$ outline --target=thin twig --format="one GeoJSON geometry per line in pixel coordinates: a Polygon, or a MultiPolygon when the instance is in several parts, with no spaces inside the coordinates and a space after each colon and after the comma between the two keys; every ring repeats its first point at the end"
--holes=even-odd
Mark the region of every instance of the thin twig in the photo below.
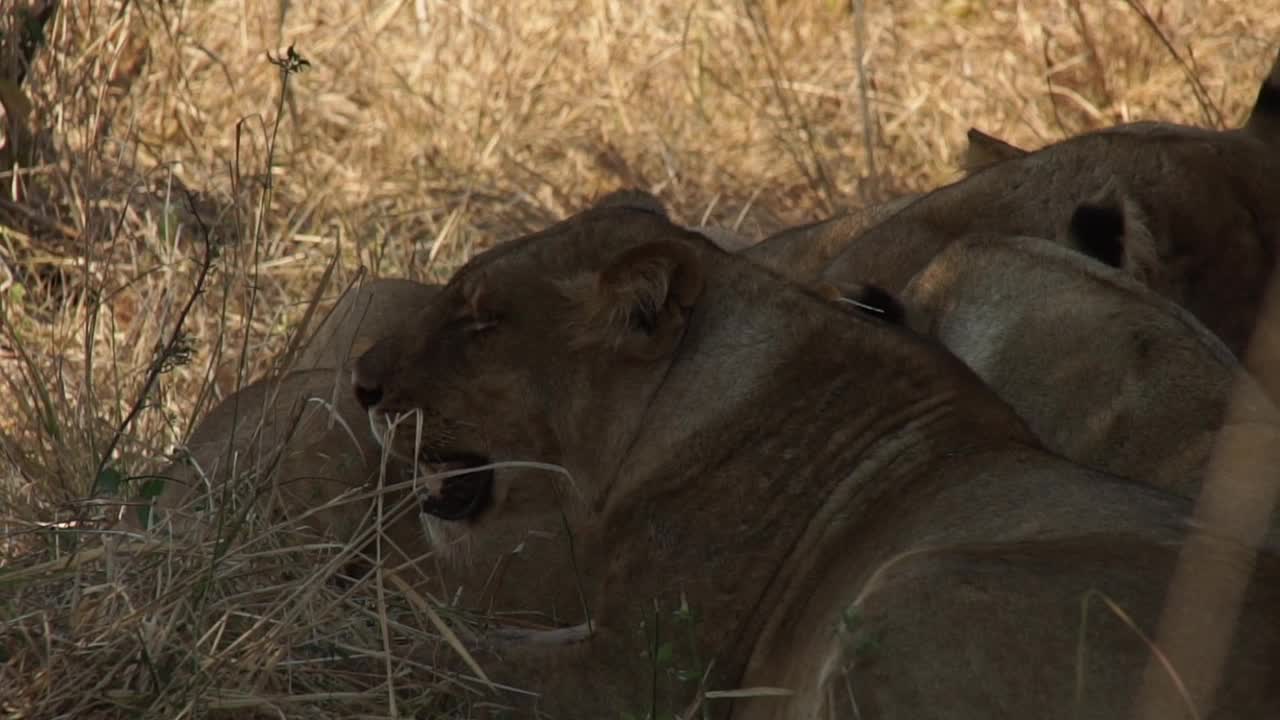
{"type": "Polygon", "coordinates": [[[857,72],[859,101],[862,118],[862,130],[864,149],[866,154],[869,192],[864,193],[863,202],[880,198],[879,176],[874,145],[875,124],[874,126],[869,93],[869,83],[865,60],[866,50],[866,33],[865,0],[850,0],[851,10],[854,19],[855,39],[855,65],[857,72]]]}
{"type": "Polygon", "coordinates": [[[210,230],[201,217],[190,191],[184,190],[187,196],[189,207],[199,226],[204,240],[205,251],[193,290],[178,315],[173,330],[148,369],[143,385],[128,413],[118,427],[101,456],[94,473],[89,495],[93,497],[96,493],[100,476],[110,461],[111,457],[123,436],[145,406],[147,398],[160,375],[172,368],[171,359],[180,355],[186,343],[185,323],[202,292],[218,254],[210,230]]]}
{"type": "Polygon", "coordinates": [[[1181,56],[1174,47],[1170,39],[1140,0],[1125,0],[1126,4],[1139,15],[1182,69],[1191,87],[1208,126],[1219,130],[1225,127],[1222,113],[1200,80],[1198,75],[1181,56]]]}
{"type": "Polygon", "coordinates": [[[752,0],[743,0],[743,6],[750,21],[750,25],[762,49],[767,71],[776,97],[786,122],[786,129],[795,128],[799,130],[806,144],[813,167],[795,150],[791,143],[786,143],[786,147],[811,187],[816,189],[827,213],[832,212],[836,193],[817,148],[813,131],[809,124],[792,106],[790,93],[784,89],[783,75],[772,38],[769,32],[766,19],[762,17],[760,5],[752,0]]]}

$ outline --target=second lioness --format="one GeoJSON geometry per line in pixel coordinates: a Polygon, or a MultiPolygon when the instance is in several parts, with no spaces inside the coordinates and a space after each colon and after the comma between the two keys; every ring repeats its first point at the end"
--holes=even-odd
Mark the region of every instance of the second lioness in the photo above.
{"type": "MultiPolygon", "coordinates": [[[[981,140],[984,159],[970,161],[981,167],[964,178],[914,199],[884,220],[852,236],[841,232],[842,217],[790,232],[789,244],[806,247],[826,264],[819,273],[800,279],[823,279],[833,282],[868,282],[896,292],[949,243],[972,232],[1044,238],[1071,244],[1062,232],[1079,206],[1113,196],[1121,198],[1129,215],[1139,218],[1150,232],[1145,238],[1127,237],[1122,245],[1076,247],[1104,262],[1126,269],[1159,293],[1185,307],[1239,356],[1248,344],[1280,246],[1280,68],[1278,63],[1260,87],[1251,115],[1242,127],[1224,131],[1153,122],[1116,126],[1072,137],[1026,154],[1008,146],[991,151],[991,140],[981,140]],[[826,263],[828,242],[811,242],[834,232],[839,235],[841,253],[826,263]]],[[[792,266],[772,263],[767,258],[780,233],[745,252],[784,273],[792,266]]]]}
{"type": "MultiPolygon", "coordinates": [[[[404,564],[420,560],[427,550],[416,500],[409,491],[414,470],[405,464],[382,457],[381,448],[368,437],[366,416],[353,397],[347,364],[353,348],[362,348],[396,331],[405,318],[426,305],[438,288],[406,280],[380,279],[349,288],[306,341],[291,370],[280,377],[259,380],[232,393],[199,419],[180,457],[157,474],[165,486],[148,517],[148,524],[164,532],[194,534],[231,528],[244,517],[266,515],[265,520],[298,543],[314,537],[353,543],[362,550],[380,533],[388,541],[380,544],[389,567],[404,566],[411,582],[421,580],[420,568],[404,564]],[[375,500],[381,493],[383,516],[377,518],[375,500]],[[388,492],[386,486],[402,486],[388,492]]],[[[140,526],[141,514],[130,511],[126,517],[129,526],[140,526]]]]}

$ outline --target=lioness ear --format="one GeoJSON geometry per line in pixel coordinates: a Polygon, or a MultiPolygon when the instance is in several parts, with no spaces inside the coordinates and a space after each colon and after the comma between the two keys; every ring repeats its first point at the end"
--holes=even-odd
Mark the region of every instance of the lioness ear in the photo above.
{"type": "Polygon", "coordinates": [[[1158,270],[1158,257],[1154,239],[1148,229],[1141,208],[1110,184],[1091,200],[1079,204],[1072,213],[1067,233],[1070,244],[1081,252],[1103,263],[1126,271],[1140,281],[1150,284],[1158,270]]]}
{"type": "Polygon", "coordinates": [[[864,283],[848,282],[837,284],[827,281],[818,281],[817,291],[827,300],[847,306],[853,310],[898,325],[906,325],[906,311],[900,299],[886,290],[878,286],[864,283]]]}
{"type": "Polygon", "coordinates": [[[653,242],[621,252],[599,276],[590,302],[586,341],[599,341],[625,355],[639,360],[654,360],[673,352],[686,328],[689,313],[703,290],[704,278],[701,262],[692,249],[674,242],[653,242]]]}
{"type": "Polygon", "coordinates": [[[1116,207],[1083,202],[1074,211],[1070,219],[1069,231],[1072,239],[1079,250],[1085,254],[1105,264],[1118,268],[1123,268],[1125,255],[1124,238],[1124,220],[1122,211],[1116,207]]]}
{"type": "Polygon", "coordinates": [[[967,133],[967,146],[965,155],[961,162],[962,169],[970,174],[995,163],[1024,156],[1030,153],[1025,150],[971,127],[967,133]]]}

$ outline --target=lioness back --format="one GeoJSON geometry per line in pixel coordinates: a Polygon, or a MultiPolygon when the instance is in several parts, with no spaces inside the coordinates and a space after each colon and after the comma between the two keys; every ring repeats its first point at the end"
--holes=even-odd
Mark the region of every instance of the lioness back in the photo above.
{"type": "Polygon", "coordinates": [[[318,326],[299,354],[292,369],[339,368],[348,369],[352,361],[377,340],[399,331],[438,291],[439,287],[405,279],[379,278],[348,288],[318,326]]]}
{"type": "MultiPolygon", "coordinates": [[[[1209,615],[1233,641],[1233,652],[1221,667],[1207,646],[1171,668],[1151,656],[1151,641],[1171,642],[1158,635],[1155,624],[1132,619],[1160,617],[1164,595],[1149,589],[1167,587],[1174,577],[1179,547],[1151,545],[1120,534],[1100,534],[1094,537],[1012,543],[968,543],[941,547],[899,558],[884,566],[851,607],[852,621],[836,631],[842,642],[824,669],[825,703],[813,717],[900,720],[1026,718],[1069,720],[1080,718],[1206,718],[1242,720],[1280,717],[1280,697],[1272,690],[1280,660],[1280,635],[1274,623],[1249,624],[1232,633],[1235,618],[1230,611],[1209,615]],[[1035,703],[1013,708],[1000,700],[1015,695],[1036,699],[1035,703]],[[903,703],[903,698],[934,698],[939,702],[903,703]],[[957,667],[974,668],[973,674],[954,672],[957,667]],[[1039,649],[1036,654],[1022,654],[1026,645],[1039,649]]],[[[1280,608],[1280,594],[1274,584],[1252,583],[1240,598],[1240,619],[1256,623],[1280,608]]],[[[1271,554],[1258,557],[1258,577],[1280,577],[1280,562],[1271,554]]]]}

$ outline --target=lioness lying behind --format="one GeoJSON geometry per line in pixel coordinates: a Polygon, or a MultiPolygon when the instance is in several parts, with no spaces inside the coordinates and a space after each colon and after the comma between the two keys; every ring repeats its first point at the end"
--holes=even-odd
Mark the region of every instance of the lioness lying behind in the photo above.
{"type": "Polygon", "coordinates": [[[290,369],[301,370],[323,368],[349,370],[353,361],[377,340],[396,332],[439,291],[439,286],[399,278],[381,278],[366,281],[348,288],[329,311],[304,344],[290,369]]]}
{"type": "MultiPolygon", "coordinates": [[[[216,527],[230,528],[252,513],[267,513],[274,524],[292,534],[368,546],[382,533],[381,549],[390,568],[421,558],[427,550],[415,497],[411,497],[412,468],[391,458],[384,467],[381,449],[369,435],[366,414],[356,402],[349,382],[349,359],[353,348],[363,349],[394,330],[436,293],[436,287],[405,280],[373,280],[347,290],[311,336],[289,372],[280,378],[254,382],[223,400],[199,421],[186,444],[186,456],[158,473],[166,482],[149,525],[189,532],[216,527]],[[382,492],[378,487],[403,486],[392,492],[382,492]],[[380,494],[383,517],[378,520],[380,494]]],[[[139,525],[131,512],[130,525],[139,525]]]]}
{"type": "MultiPolygon", "coordinates": [[[[1082,134],[1026,154],[1011,146],[996,149],[991,138],[979,137],[969,162],[977,168],[963,179],[923,195],[855,236],[839,232],[843,217],[792,231],[791,244],[810,247],[823,269],[802,279],[870,283],[897,292],[947,244],[970,233],[1039,237],[1072,245],[1072,238],[1061,232],[1079,206],[1112,195],[1122,196],[1151,232],[1146,238],[1128,237],[1122,246],[1076,247],[1102,261],[1125,269],[1158,292],[1185,307],[1240,356],[1254,328],[1263,293],[1280,251],[1280,68],[1279,62],[1261,85],[1252,112],[1243,127],[1222,132],[1165,123],[1133,123],[1082,134]],[[830,258],[831,233],[837,233],[841,253],[830,258]]],[[[767,258],[773,237],[745,252],[781,272],[793,274],[790,265],[772,264],[767,258]]]]}
{"type": "MultiPolygon", "coordinates": [[[[886,220],[916,199],[920,195],[907,195],[884,203],[846,212],[823,221],[785,229],[737,252],[763,266],[768,267],[797,282],[807,282],[821,275],[833,260],[841,254],[861,233],[886,220]]],[[[716,244],[724,249],[734,251],[721,243],[716,244]]]]}
{"type": "MultiPolygon", "coordinates": [[[[399,457],[473,468],[446,480],[423,502],[450,537],[482,544],[518,525],[570,531],[563,553],[545,555],[548,583],[580,589],[588,611],[547,617],[548,631],[495,628],[475,652],[495,679],[541,693],[536,710],[567,719],[684,712],[702,690],[753,688],[733,698],[705,698],[710,716],[741,718],[1059,718],[1121,716],[1138,703],[1162,717],[1258,718],[1280,713],[1280,628],[1274,623],[1280,565],[1270,550],[1258,554],[1225,536],[1216,542],[1219,564],[1239,575],[1257,567],[1222,674],[1212,654],[1165,653],[1155,661],[1144,636],[1152,634],[1191,506],[1183,498],[1075,466],[1042,450],[1013,411],[952,355],[900,327],[845,312],[820,296],[711,245],[652,209],[607,204],[481,254],[461,269],[405,334],[380,341],[356,363],[353,384],[383,442],[399,457]],[[513,461],[554,462],[572,480],[528,466],[513,461]],[[386,432],[408,414],[420,431],[386,432]]],[[[1198,617],[1230,638],[1232,613],[1198,617]]]]}
{"type": "MultiPolygon", "coordinates": [[[[374,539],[373,531],[359,533],[379,525],[371,520],[381,476],[385,485],[403,485],[413,478],[410,466],[392,461],[383,475],[380,448],[368,438],[367,421],[352,396],[347,377],[338,377],[332,369],[293,372],[277,380],[265,380],[247,386],[223,401],[201,420],[186,445],[187,457],[171,464],[157,475],[167,480],[148,525],[183,535],[220,528],[229,532],[252,515],[281,530],[297,537],[321,538],[345,543],[356,539],[362,547],[374,539]]],[[[403,488],[384,497],[386,540],[383,553],[395,567],[426,552],[416,506],[403,488]]]]}

